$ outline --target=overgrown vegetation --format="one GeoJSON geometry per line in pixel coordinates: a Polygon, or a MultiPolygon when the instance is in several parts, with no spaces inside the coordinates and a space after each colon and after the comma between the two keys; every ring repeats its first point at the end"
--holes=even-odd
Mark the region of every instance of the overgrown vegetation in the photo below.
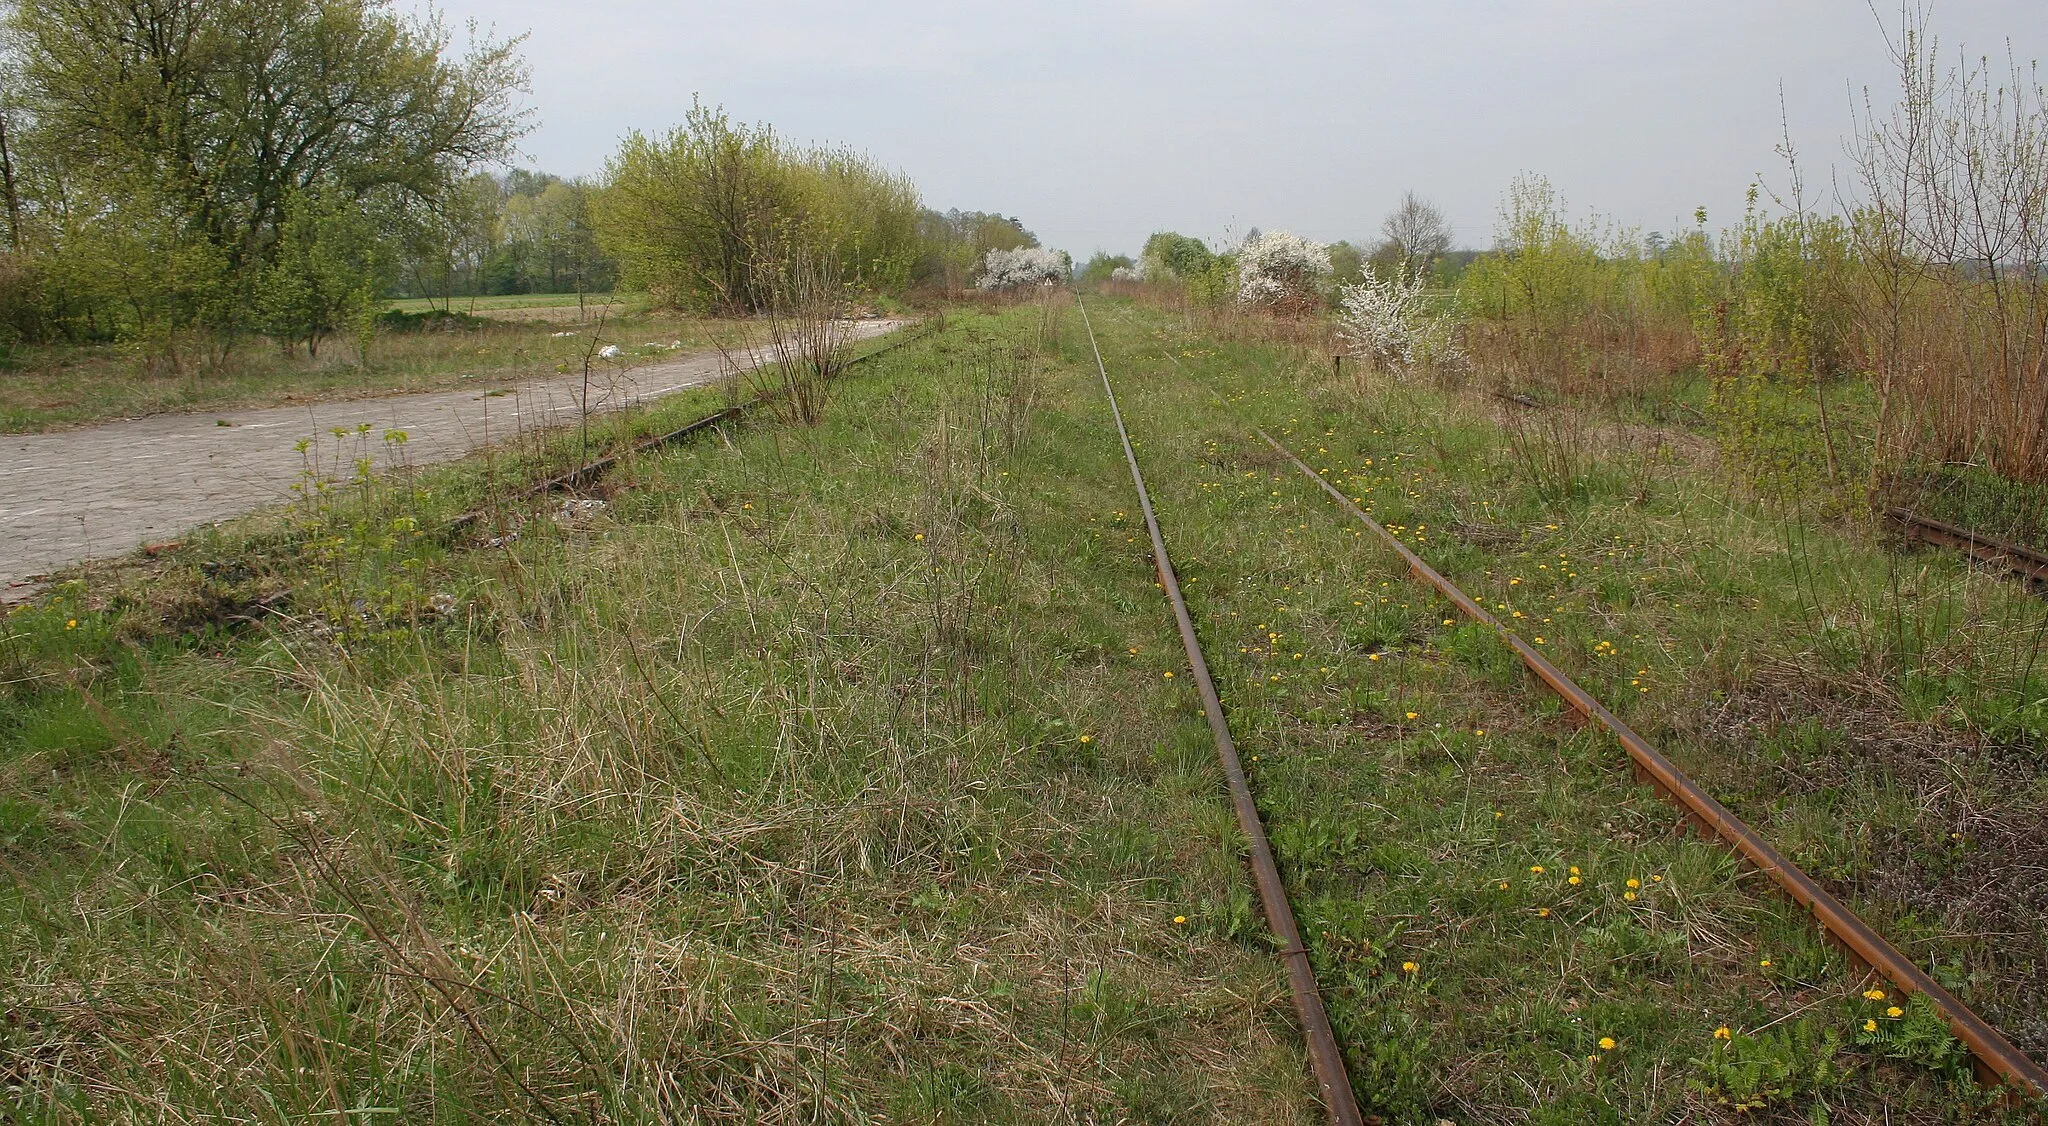
{"type": "Polygon", "coordinates": [[[782,140],[769,125],[734,124],[723,110],[696,104],[682,124],[658,139],[632,133],[609,162],[596,214],[600,240],[619,258],[624,280],[662,304],[703,311],[749,313],[765,308],[771,264],[801,258],[832,261],[853,290],[871,292],[902,288],[923,251],[919,236],[924,212],[915,187],[902,175],[851,149],[801,149],[782,140]]]}
{"type": "MultiPolygon", "coordinates": [[[[1217,821],[1201,725],[1158,674],[1172,658],[1137,551],[1101,549],[1088,521],[1122,504],[1099,401],[1067,354],[1072,337],[1028,307],[998,321],[973,317],[840,383],[815,428],[738,430],[621,467],[592,504],[493,502],[482,464],[326,490],[278,526],[259,523],[194,546],[146,585],[82,583],[6,620],[5,790],[0,945],[12,962],[0,1052],[12,1117],[317,1114],[387,1106],[409,1121],[496,1118],[963,1121],[1228,1119],[1309,1123],[1316,1112],[1286,1027],[1285,993],[1258,944],[1173,923],[1195,904],[1245,898],[1233,851],[1190,840],[1186,826],[1217,821]],[[451,512],[481,504],[492,517],[452,544],[437,533],[451,512]]],[[[686,394],[641,425],[655,431],[721,400],[686,394]]]]}
{"type": "MultiPolygon", "coordinates": [[[[1201,719],[1153,579],[1092,365],[1062,299],[971,315],[834,383],[822,410],[630,460],[572,504],[512,493],[582,443],[362,480],[342,448],[296,508],[74,584],[5,620],[0,728],[0,951],[12,964],[0,1050],[17,1117],[311,1114],[390,1106],[406,1118],[1314,1121],[1319,1119],[1201,719]],[[474,508],[483,521],[449,537],[447,517],[474,508]]],[[[1939,556],[1894,590],[1851,579],[1888,564],[1872,546],[1757,511],[1689,450],[1591,443],[1576,493],[1552,498],[1521,474],[1487,399],[1333,379],[1313,325],[1226,334],[1157,307],[1126,305],[1095,316],[1163,516],[1366,1103],[1389,1120],[1994,1121],[1937,1030],[1842,965],[1799,912],[1748,881],[1719,848],[1670,836],[1673,814],[1633,783],[1614,749],[1563,722],[1488,637],[1454,625],[1247,434],[1271,424],[1470,588],[1525,615],[1545,646],[1723,793],[2025,1044],[2037,1047],[2038,950],[2002,939],[2028,891],[1988,877],[2027,847],[2039,786],[2024,755],[1951,755],[1923,765],[1961,788],[1929,807],[1894,753],[1825,735],[1870,725],[1919,746],[2020,746],[2026,713],[1999,711],[2041,608],[1939,556]]],[[[708,390],[612,425],[652,433],[724,402],[708,390]]]]}
{"type": "MultiPolygon", "coordinates": [[[[1825,210],[1806,192],[1796,152],[1783,146],[1789,182],[1777,193],[1755,185],[1737,224],[1715,231],[1702,207],[1684,231],[1646,234],[1591,217],[1573,221],[1557,191],[1539,174],[1517,177],[1502,201],[1492,250],[1468,261],[1431,266],[1446,244],[1434,210],[1411,194],[1389,218],[1371,261],[1342,243],[1297,276],[1331,273],[1330,283],[1302,284],[1284,312],[1303,316],[1312,290],[1340,313],[1355,358],[1387,368],[1396,341],[1457,329],[1432,362],[1392,365],[1448,384],[1468,379],[1515,399],[1625,404],[1657,421],[1676,421],[1718,437],[1728,470],[1759,495],[1826,516],[1865,514],[1905,498],[1895,484],[1959,471],[1984,477],[1986,489],[2048,481],[2048,384],[2040,377],[2048,343],[2048,96],[2031,70],[1989,71],[1980,63],[1945,64],[1922,16],[1909,13],[1895,40],[1899,101],[1889,110],[1866,108],[1852,142],[1853,195],[1825,210]],[[1448,287],[1428,295],[1424,280],[1448,287]]],[[[1272,238],[1264,235],[1216,259],[1234,265],[1235,287],[1213,266],[1170,267],[1167,250],[1193,242],[1168,234],[1149,242],[1143,277],[1211,310],[1231,301],[1269,304],[1274,287],[1244,255],[1272,238]]],[[[1939,502],[1954,489],[1912,493],[1939,502]]]]}

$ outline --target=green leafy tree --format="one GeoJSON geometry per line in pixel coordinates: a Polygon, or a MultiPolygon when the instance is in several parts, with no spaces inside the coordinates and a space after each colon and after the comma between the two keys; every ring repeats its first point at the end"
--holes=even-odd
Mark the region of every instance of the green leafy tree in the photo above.
{"type": "Polygon", "coordinates": [[[1005,251],[1039,247],[1039,239],[1016,218],[993,213],[955,210],[944,212],[929,210],[922,213],[919,234],[924,247],[912,273],[913,283],[957,291],[968,287],[990,250],[1005,251]]]}
{"type": "Polygon", "coordinates": [[[345,331],[356,335],[359,346],[379,307],[381,297],[394,272],[393,247],[381,235],[390,221],[339,190],[296,194],[289,203],[276,249],[255,287],[259,327],[289,352],[301,342],[313,356],[324,336],[345,331]]]}
{"type": "Polygon", "coordinates": [[[1158,232],[1148,238],[1141,256],[1147,263],[1147,277],[1170,277],[1185,280],[1199,278],[1212,272],[1217,266],[1218,256],[1201,240],[1174,232],[1158,232]]]}
{"type": "Polygon", "coordinates": [[[659,304],[748,313],[765,307],[769,269],[778,261],[831,260],[833,273],[854,289],[887,290],[906,283],[920,253],[920,201],[910,180],[852,149],[798,149],[782,141],[769,125],[734,124],[723,110],[696,102],[682,124],[658,139],[633,132],[606,165],[605,186],[592,209],[600,246],[617,256],[626,283],[645,289],[659,304]]]}
{"type": "Polygon", "coordinates": [[[526,80],[516,41],[482,41],[460,58],[450,57],[448,31],[435,19],[398,14],[387,0],[16,0],[5,19],[17,60],[23,162],[39,169],[22,207],[47,227],[50,252],[70,259],[65,274],[125,310],[127,326],[149,338],[198,327],[223,343],[250,326],[263,288],[276,311],[295,305],[278,258],[295,252],[286,231],[308,199],[348,199],[365,217],[429,213],[468,168],[502,159],[525,129],[525,114],[514,103],[526,80]]]}
{"type": "Polygon", "coordinates": [[[1360,248],[1346,241],[1338,241],[1329,248],[1332,271],[1332,283],[1338,287],[1363,282],[1366,257],[1360,248]]]}
{"type": "Polygon", "coordinates": [[[696,102],[682,124],[658,139],[633,131],[607,163],[604,189],[595,212],[600,242],[619,258],[626,283],[646,290],[658,304],[748,312],[761,306],[753,263],[755,252],[772,242],[778,218],[792,214],[798,201],[785,170],[787,152],[769,125],[734,124],[725,112],[696,102]]]}
{"type": "Polygon", "coordinates": [[[1110,255],[1105,252],[1098,251],[1082,266],[1077,275],[1077,281],[1083,284],[1097,284],[1111,280],[1112,274],[1119,268],[1132,268],[1133,260],[1127,255],[1110,255]]]}

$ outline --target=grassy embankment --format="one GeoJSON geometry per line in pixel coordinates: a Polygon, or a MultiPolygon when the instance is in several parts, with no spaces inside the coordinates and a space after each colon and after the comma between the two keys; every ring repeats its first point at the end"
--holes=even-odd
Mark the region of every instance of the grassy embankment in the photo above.
{"type": "Polygon", "coordinates": [[[152,365],[131,345],[47,345],[16,348],[0,371],[0,433],[35,432],[168,411],[227,410],[400,392],[432,390],[549,376],[567,367],[578,371],[594,334],[625,349],[628,362],[642,362],[673,353],[642,347],[649,343],[701,349],[740,329],[735,324],[647,311],[627,303],[612,304],[600,330],[600,304],[591,304],[586,321],[574,323],[575,295],[568,295],[566,320],[501,319],[482,309],[476,318],[420,327],[392,327],[380,332],[371,346],[368,366],[360,363],[353,342],[335,337],[324,341],[317,358],[302,349],[289,356],[261,340],[245,341],[217,366],[192,359],[176,374],[152,365]]]}
{"type": "MultiPolygon", "coordinates": [[[[273,1116],[392,1106],[411,1119],[473,1114],[725,1121],[1315,1121],[1317,1117],[1201,719],[1150,570],[1129,487],[1077,320],[1026,308],[955,323],[847,379],[817,429],[756,425],[623,467],[600,514],[527,519],[502,505],[480,537],[520,532],[498,548],[415,536],[489,492],[474,463],[350,489],[187,550],[149,587],[71,587],[8,619],[0,742],[0,954],[13,963],[0,1056],[27,1107],[273,1116]],[[221,611],[287,588],[293,621],[237,627],[221,611]]],[[[1634,784],[1606,741],[1566,724],[1491,640],[1455,624],[1251,437],[1254,421],[1277,426],[1474,592],[1523,612],[1565,665],[2034,1048],[2037,946],[1951,930],[2025,909],[1987,875],[2013,857],[2038,785],[2019,757],[1981,752],[2022,738],[1996,709],[2039,608],[1935,555],[1886,588],[1886,555],[1823,527],[1786,544],[1681,447],[1600,446],[1562,493],[1521,471],[1489,405],[1425,391],[1330,387],[1322,360],[1278,342],[1211,336],[1153,309],[1102,306],[1096,322],[1367,1106],[1397,1121],[1636,1121],[1680,1114],[1743,1120],[1932,1121],[1968,1116],[1952,1050],[1914,1009],[1891,1018],[1800,918],[1712,846],[1672,837],[1673,814],[1634,784]],[[1951,668],[1918,707],[1880,693],[1884,605],[1917,630],[1912,669],[1951,668]]],[[[702,394],[665,404],[647,430],[711,405],[702,394]]]]}

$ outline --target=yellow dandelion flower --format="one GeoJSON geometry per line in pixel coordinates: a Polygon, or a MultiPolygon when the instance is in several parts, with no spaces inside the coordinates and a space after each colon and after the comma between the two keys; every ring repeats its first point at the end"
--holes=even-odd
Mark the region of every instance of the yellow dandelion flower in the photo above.
{"type": "Polygon", "coordinates": [[[1630,889],[1637,889],[1641,887],[1640,881],[1635,878],[1629,878],[1626,882],[1626,887],[1630,889]]]}
{"type": "Polygon", "coordinates": [[[1577,886],[1581,884],[1582,880],[1580,876],[1574,875],[1569,877],[1568,878],[1567,883],[1573,886],[1577,886]]]}
{"type": "Polygon", "coordinates": [[[68,630],[75,630],[78,624],[76,618],[67,620],[65,628],[68,630]]]}
{"type": "Polygon", "coordinates": [[[1716,1028],[1713,1034],[1714,1038],[1720,1040],[1728,1040],[1732,1039],[1732,1032],[1730,1028],[1726,1026],[1716,1028]]]}
{"type": "Polygon", "coordinates": [[[1368,654],[1368,661],[1378,662],[1381,659],[1380,654],[1376,653],[1368,654]]]}
{"type": "Polygon", "coordinates": [[[1771,959],[1766,958],[1761,960],[1759,964],[1761,968],[1767,969],[1773,966],[1771,959]]]}
{"type": "Polygon", "coordinates": [[[1419,966],[1414,961],[1404,961],[1401,966],[1402,973],[1413,974],[1418,972],[1419,966]]]}
{"type": "Polygon", "coordinates": [[[1598,1042],[1600,1049],[1604,1051],[1613,1051],[1618,1045],[1616,1040],[1610,1037],[1602,1037],[1598,1042]]]}
{"type": "Polygon", "coordinates": [[[1412,721],[1419,718],[1419,714],[1415,712],[1411,711],[1405,713],[1405,718],[1412,721]]]}
{"type": "Polygon", "coordinates": [[[1884,1000],[1887,996],[1884,990],[1880,988],[1873,988],[1861,994],[1865,999],[1872,1000],[1884,1000]]]}
{"type": "Polygon", "coordinates": [[[1540,918],[1546,918],[1550,916],[1551,912],[1550,908],[1538,908],[1535,914],[1540,918]]]}
{"type": "Polygon", "coordinates": [[[1624,892],[1623,898],[1627,901],[1633,902],[1638,898],[1636,893],[1632,891],[1624,892]]]}
{"type": "Polygon", "coordinates": [[[922,533],[916,533],[913,540],[921,542],[927,537],[922,533]]]}
{"type": "Polygon", "coordinates": [[[1867,1019],[1864,1023],[1863,1027],[1865,1032],[1875,1032],[1878,1027],[1877,1022],[1873,1019],[1867,1019]]]}
{"type": "Polygon", "coordinates": [[[1541,875],[1545,872],[1545,868],[1540,865],[1531,865],[1529,871],[1533,874],[1541,875]]]}
{"type": "Polygon", "coordinates": [[[1501,881],[1497,883],[1498,890],[1505,891],[1509,889],[1509,885],[1506,881],[1501,881]]]}
{"type": "Polygon", "coordinates": [[[1080,736],[1078,741],[1083,744],[1087,744],[1092,743],[1093,739],[1092,735],[1088,734],[1084,734],[1080,736]]]}
{"type": "Polygon", "coordinates": [[[1576,876],[1581,874],[1581,869],[1577,866],[1571,866],[1568,870],[1570,875],[1576,876]]]}
{"type": "Polygon", "coordinates": [[[1887,1007],[1886,1016],[1893,1018],[1897,1018],[1904,1015],[1904,1010],[1896,1005],[1887,1007]]]}
{"type": "Polygon", "coordinates": [[[1173,923],[1177,925],[1183,925],[1187,922],[1187,918],[1183,915],[1177,915],[1173,917],[1173,923]]]}
{"type": "Polygon", "coordinates": [[[1165,679],[1171,679],[1175,676],[1174,672],[1170,671],[1166,671],[1163,675],[1165,679]]]}

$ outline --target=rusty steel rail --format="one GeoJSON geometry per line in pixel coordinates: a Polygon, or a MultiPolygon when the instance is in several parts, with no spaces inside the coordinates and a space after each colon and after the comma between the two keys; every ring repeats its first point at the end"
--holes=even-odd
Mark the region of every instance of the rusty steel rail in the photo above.
{"type": "Polygon", "coordinates": [[[1638,780],[1650,782],[1665,799],[1681,807],[1696,829],[1719,838],[1777,883],[1796,903],[1811,911],[1827,935],[1906,994],[1923,993],[1939,1011],[1953,1033],[1971,1051],[1980,1080],[1994,1077],[2030,1097],[2048,1096],[2048,1073],[1901,953],[1856,914],[1773,847],[1574,681],[1426,562],[1287,447],[1260,428],[1256,433],[1400,555],[1412,573],[1451,600],[1466,617],[1491,628],[1519,655],[1524,664],[1571,708],[1607,729],[1630,755],[1638,780]]]}
{"type": "Polygon", "coordinates": [[[1266,920],[1278,940],[1313,1071],[1333,1126],[1362,1126],[1363,1120],[1301,936],[1217,692],[1167,550],[1132,444],[1080,296],[1076,295],[1151,541],[1158,581],[1170,603],[1226,778],[1237,819],[1249,846],[1250,862],[1266,920]]]}
{"type": "Polygon", "coordinates": [[[2048,584],[2048,554],[2022,545],[1982,534],[1899,507],[1889,507],[1884,510],[1885,517],[1899,526],[1910,539],[1959,549],[1977,560],[2002,566],[2036,583],[2048,584]]]}

